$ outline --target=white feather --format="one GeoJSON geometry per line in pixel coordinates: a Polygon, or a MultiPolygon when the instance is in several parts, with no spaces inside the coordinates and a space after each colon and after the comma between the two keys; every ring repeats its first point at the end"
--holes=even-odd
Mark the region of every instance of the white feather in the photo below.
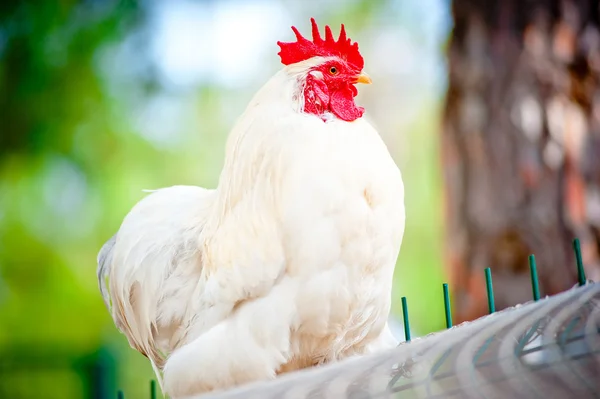
{"type": "Polygon", "coordinates": [[[256,380],[274,378],[277,374],[385,348],[396,344],[386,323],[390,308],[392,277],[404,230],[404,191],[401,175],[379,135],[363,117],[351,123],[332,118],[325,124],[321,118],[302,113],[302,90],[308,70],[326,59],[315,58],[282,69],[257,93],[233,129],[227,143],[225,164],[216,190],[178,186],[155,191],[139,202],[127,215],[113,243],[107,244],[99,256],[99,280],[108,275],[110,290],[106,300],[117,326],[127,337],[132,346],[149,357],[156,367],[163,370],[164,390],[173,398],[229,387],[256,380]]]}

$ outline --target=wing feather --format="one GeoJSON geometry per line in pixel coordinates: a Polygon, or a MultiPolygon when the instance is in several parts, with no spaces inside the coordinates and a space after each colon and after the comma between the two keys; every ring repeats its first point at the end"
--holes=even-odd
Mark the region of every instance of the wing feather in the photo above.
{"type": "Polygon", "coordinates": [[[117,327],[127,338],[131,346],[149,358],[155,368],[162,369],[165,359],[164,354],[171,351],[178,331],[185,328],[185,314],[202,269],[200,254],[199,236],[211,203],[212,191],[192,186],[176,186],[154,191],[139,202],[125,218],[117,234],[107,241],[99,252],[97,274],[101,293],[117,327]]]}

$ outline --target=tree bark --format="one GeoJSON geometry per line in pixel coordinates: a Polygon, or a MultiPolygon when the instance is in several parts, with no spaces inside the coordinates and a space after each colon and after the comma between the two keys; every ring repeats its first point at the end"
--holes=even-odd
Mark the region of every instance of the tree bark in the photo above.
{"type": "Polygon", "coordinates": [[[497,307],[501,309],[532,299],[527,255],[535,253],[542,295],[551,295],[572,287],[578,281],[571,241],[575,236],[580,238],[587,277],[596,280],[600,279],[600,28],[599,0],[454,0],[452,8],[455,24],[448,50],[449,82],[442,133],[442,161],[445,185],[446,246],[446,265],[454,294],[455,318],[459,321],[471,320],[488,313],[483,268],[491,266],[497,307]]]}

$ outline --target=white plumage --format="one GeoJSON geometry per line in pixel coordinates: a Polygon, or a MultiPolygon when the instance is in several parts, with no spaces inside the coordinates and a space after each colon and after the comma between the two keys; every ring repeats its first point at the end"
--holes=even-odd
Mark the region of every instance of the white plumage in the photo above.
{"type": "Polygon", "coordinates": [[[186,186],[176,186],[158,190],[146,196],[127,214],[117,234],[103,246],[98,259],[98,273],[102,292],[117,327],[126,335],[132,347],[149,357],[162,380],[162,387],[173,399],[257,380],[274,378],[277,374],[390,347],[396,343],[387,325],[391,299],[392,275],[402,239],[405,221],[402,175],[375,129],[363,117],[349,123],[334,117],[323,119],[302,112],[304,83],[311,68],[328,60],[320,56],[282,68],[254,97],[230,134],[219,184],[215,190],[186,186]]]}

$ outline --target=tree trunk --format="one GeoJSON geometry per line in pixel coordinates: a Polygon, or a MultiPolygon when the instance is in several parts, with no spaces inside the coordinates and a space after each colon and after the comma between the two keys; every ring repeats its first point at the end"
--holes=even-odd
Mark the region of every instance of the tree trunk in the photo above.
{"type": "Polygon", "coordinates": [[[499,309],[532,299],[527,256],[532,253],[536,255],[542,295],[551,295],[572,287],[578,281],[571,242],[574,237],[580,237],[587,278],[600,279],[600,31],[599,0],[453,0],[453,11],[455,24],[449,47],[449,82],[442,137],[442,157],[445,185],[445,207],[447,240],[446,261],[454,295],[455,317],[458,321],[471,320],[487,313],[487,308],[483,269],[492,267],[496,304],[499,309]]]}

